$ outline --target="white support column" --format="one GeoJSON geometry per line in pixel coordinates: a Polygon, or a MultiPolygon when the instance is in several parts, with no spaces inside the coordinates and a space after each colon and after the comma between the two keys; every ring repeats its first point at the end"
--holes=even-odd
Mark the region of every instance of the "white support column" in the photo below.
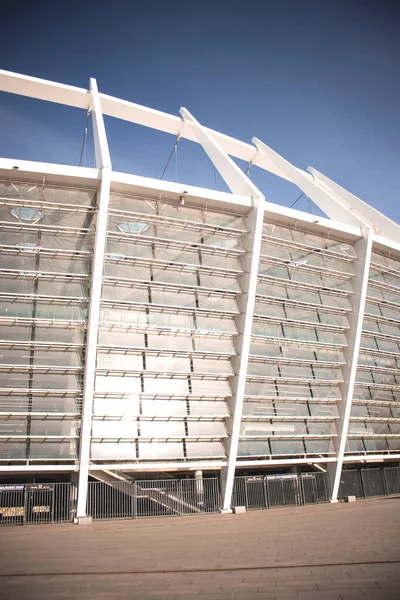
{"type": "Polygon", "coordinates": [[[340,384],[341,402],[338,403],[339,419],[337,423],[338,436],[335,441],[336,461],[328,464],[328,472],[331,484],[331,491],[330,496],[332,502],[337,502],[338,493],[349,425],[358,361],[367,292],[369,271],[374,234],[372,230],[367,230],[362,238],[356,242],[354,246],[357,256],[355,263],[355,275],[352,280],[353,294],[350,299],[351,311],[348,318],[350,328],[346,336],[348,345],[344,352],[345,364],[342,370],[344,383],[340,384]]]}
{"type": "Polygon", "coordinates": [[[77,510],[76,514],[77,522],[84,522],[86,517],[86,511],[88,484],[91,434],[97,345],[104,260],[107,220],[111,178],[111,163],[104,122],[97,86],[96,80],[90,79],[90,85],[92,114],[96,165],[99,169],[101,174],[97,206],[98,206],[91,282],[85,362],[80,444],[77,510]]]}
{"type": "Polygon", "coordinates": [[[229,436],[227,444],[228,466],[222,469],[221,475],[222,487],[222,510],[228,513],[231,509],[231,501],[236,465],[246,380],[251,337],[262,232],[265,198],[259,190],[226,153],[204,127],[202,127],[186,109],[181,108],[180,112],[186,124],[191,126],[192,132],[207,154],[226,183],[233,193],[252,197],[253,207],[245,217],[247,233],[243,240],[246,253],[242,263],[244,272],[239,281],[242,292],[238,299],[240,314],[236,319],[239,335],[235,337],[236,356],[232,360],[232,364],[235,374],[231,381],[232,393],[231,410],[232,416],[227,421],[229,436]]]}

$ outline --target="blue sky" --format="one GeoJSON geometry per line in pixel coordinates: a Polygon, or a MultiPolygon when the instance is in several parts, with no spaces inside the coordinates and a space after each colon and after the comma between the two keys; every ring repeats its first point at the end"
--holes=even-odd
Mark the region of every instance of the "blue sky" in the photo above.
{"type": "MultiPolygon", "coordinates": [[[[149,0],[77,1],[54,2],[17,0],[3,14],[0,41],[1,68],[87,88],[90,76],[97,78],[100,91],[177,115],[183,105],[203,124],[248,142],[255,135],[300,168],[313,166],[395,220],[400,221],[400,117],[399,104],[400,82],[400,9],[397,3],[385,0],[256,0],[250,2],[217,0],[149,0]]],[[[84,111],[0,93],[0,156],[78,164],[85,121],[84,111]]],[[[174,142],[171,136],[108,118],[106,122],[114,169],[159,178],[174,142]]],[[[214,188],[214,170],[201,148],[184,140],[178,146],[178,180],[214,188]]],[[[270,201],[288,206],[300,195],[295,187],[254,167],[249,174],[270,201]]],[[[176,164],[173,160],[164,178],[177,180],[176,164]]],[[[295,207],[309,210],[305,197],[295,207]]],[[[92,150],[88,148],[87,164],[91,166],[92,150]]],[[[222,181],[217,177],[217,189],[225,189],[222,181]]]]}

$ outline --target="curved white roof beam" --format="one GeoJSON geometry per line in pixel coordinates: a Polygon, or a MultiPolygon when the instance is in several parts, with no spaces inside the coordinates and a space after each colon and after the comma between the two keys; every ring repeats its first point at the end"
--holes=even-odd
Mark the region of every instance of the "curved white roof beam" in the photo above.
{"type": "Polygon", "coordinates": [[[252,141],[260,152],[269,161],[270,167],[269,171],[278,170],[285,174],[285,178],[295,184],[307,196],[329,217],[334,220],[369,229],[371,225],[361,217],[351,212],[348,207],[341,203],[336,196],[328,189],[317,184],[312,175],[295,167],[257,138],[253,137],[252,141]]]}
{"type": "MultiPolygon", "coordinates": [[[[227,154],[255,165],[295,184],[332,219],[344,223],[365,229],[372,229],[395,242],[399,239],[400,226],[335,183],[313,169],[309,169],[312,174],[297,168],[276,153],[257,138],[253,138],[257,151],[254,146],[203,126],[203,131],[227,154]]],[[[83,109],[90,109],[90,91],[85,89],[0,70],[0,90],[83,109]]],[[[99,94],[103,114],[155,129],[199,143],[195,129],[176,116],[103,94],[99,94]]]]}
{"type": "Polygon", "coordinates": [[[395,222],[342,187],[312,167],[307,167],[316,182],[320,187],[322,186],[347,206],[348,209],[354,214],[360,216],[364,219],[367,219],[371,227],[375,232],[396,242],[400,240],[400,225],[395,222]]]}
{"type": "Polygon", "coordinates": [[[182,107],[180,111],[185,123],[184,131],[189,128],[195,136],[222,177],[232,193],[247,196],[265,198],[259,190],[237,165],[228,154],[223,151],[220,145],[215,139],[191,114],[188,110],[182,107]]]}

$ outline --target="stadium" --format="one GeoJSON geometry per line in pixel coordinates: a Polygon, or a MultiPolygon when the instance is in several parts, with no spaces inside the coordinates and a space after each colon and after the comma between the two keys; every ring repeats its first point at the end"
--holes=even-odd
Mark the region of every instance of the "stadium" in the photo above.
{"type": "MultiPolygon", "coordinates": [[[[219,509],[230,512],[241,478],[287,477],[299,473],[325,473],[328,499],[337,502],[344,471],[366,469],[381,473],[400,465],[400,226],[315,169],[300,170],[255,137],[250,145],[203,126],[183,107],[178,117],[100,93],[93,78],[88,90],[0,70],[0,91],[82,109],[92,121],[96,164],[94,168],[0,158],[0,304],[0,474],[2,481],[66,481],[73,483],[76,519],[87,517],[89,480],[114,490],[130,482],[168,477],[194,482],[197,497],[203,496],[207,481],[218,482],[219,509]],[[185,139],[200,145],[231,192],[226,192],[113,171],[103,115],[171,134],[171,142],[185,139]],[[238,159],[292,183],[326,215],[318,216],[270,202],[234,160],[238,159]]],[[[145,498],[172,510],[176,498],[164,493],[162,502],[153,489],[145,498]]]]}

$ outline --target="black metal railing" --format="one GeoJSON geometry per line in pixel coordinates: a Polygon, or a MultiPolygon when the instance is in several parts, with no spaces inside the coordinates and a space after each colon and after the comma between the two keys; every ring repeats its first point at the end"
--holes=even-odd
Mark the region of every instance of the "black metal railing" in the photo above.
{"type": "MultiPolygon", "coordinates": [[[[133,519],[166,516],[179,516],[219,512],[222,504],[218,478],[190,479],[148,480],[119,479],[110,477],[109,481],[91,481],[88,485],[87,514],[96,520],[107,519],[133,519]]],[[[323,503],[330,502],[329,474],[322,472],[314,472],[235,477],[232,498],[232,506],[244,506],[249,510],[323,503]]],[[[69,483],[52,483],[30,484],[0,484],[0,525],[72,522],[75,516],[77,492],[76,486],[69,483]]],[[[383,467],[385,468],[347,469],[342,470],[339,492],[340,499],[350,496],[365,498],[388,496],[400,494],[400,467],[383,467]]]]}

